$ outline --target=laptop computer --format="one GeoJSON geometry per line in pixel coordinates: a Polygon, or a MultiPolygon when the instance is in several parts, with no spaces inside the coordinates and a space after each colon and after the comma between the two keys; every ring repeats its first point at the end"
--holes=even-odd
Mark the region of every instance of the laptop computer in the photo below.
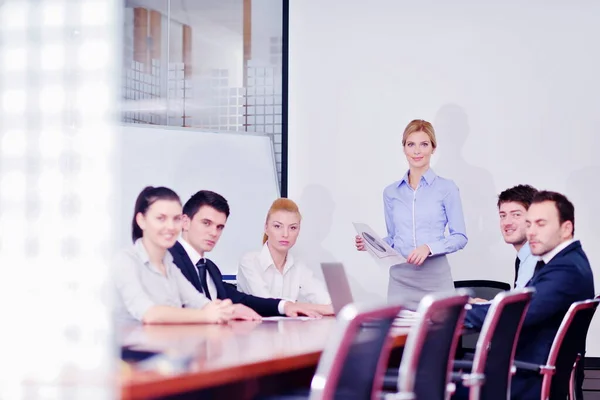
{"type": "MultiPolygon", "coordinates": [[[[336,315],[340,312],[343,307],[354,302],[354,300],[343,264],[339,262],[330,262],[328,263],[321,263],[321,266],[334,311],[336,315]]],[[[395,326],[412,326],[417,320],[418,314],[412,311],[402,310],[394,322],[395,326]]]]}
{"type": "Polygon", "coordinates": [[[339,313],[342,308],[348,304],[353,303],[354,301],[347,276],[343,264],[339,262],[329,262],[325,263],[320,263],[325,281],[332,303],[333,308],[336,315],[339,313]]]}

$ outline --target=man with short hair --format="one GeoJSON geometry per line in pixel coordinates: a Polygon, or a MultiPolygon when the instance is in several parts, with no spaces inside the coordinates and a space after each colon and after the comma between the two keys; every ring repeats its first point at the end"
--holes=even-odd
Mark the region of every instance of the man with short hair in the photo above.
{"type": "MultiPolygon", "coordinates": [[[[565,314],[573,302],[594,298],[594,281],[589,262],[580,242],[574,239],[574,206],[565,196],[559,193],[541,190],[534,195],[526,217],[526,235],[532,254],[538,258],[533,276],[526,286],[536,290],[524,320],[517,347],[515,358],[518,360],[542,365],[546,362],[552,342],[565,314]]],[[[511,398],[520,400],[539,399],[542,379],[539,374],[518,371],[512,379],[511,398]]],[[[475,304],[467,313],[464,326],[480,330],[490,305],[475,304]]],[[[566,398],[569,387],[552,387],[560,398],[566,398]]],[[[585,349],[585,343],[581,343],[582,355],[585,349]]]]}
{"type": "Polygon", "coordinates": [[[216,245],[222,233],[230,213],[229,205],[225,198],[219,194],[211,191],[201,190],[192,196],[185,204],[183,208],[183,228],[181,237],[170,250],[176,265],[197,290],[203,293],[210,299],[230,299],[235,305],[235,316],[244,319],[260,319],[259,314],[263,316],[271,316],[284,315],[291,316],[306,315],[314,317],[320,316],[309,304],[292,302],[280,299],[266,298],[257,297],[239,292],[234,285],[223,282],[221,273],[217,265],[205,257],[205,253],[210,252],[216,245]]]}
{"type": "Polygon", "coordinates": [[[537,190],[529,185],[518,185],[502,191],[498,197],[498,207],[501,233],[506,243],[512,244],[517,252],[517,256],[515,260],[515,269],[514,288],[523,288],[532,277],[537,260],[531,253],[530,247],[526,237],[526,213],[537,190]]]}

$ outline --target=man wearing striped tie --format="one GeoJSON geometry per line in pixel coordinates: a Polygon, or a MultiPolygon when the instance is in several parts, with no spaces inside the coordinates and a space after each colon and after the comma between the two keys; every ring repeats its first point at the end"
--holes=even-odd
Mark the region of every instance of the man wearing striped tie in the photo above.
{"type": "Polygon", "coordinates": [[[241,319],[259,320],[261,316],[276,316],[283,315],[293,317],[300,315],[315,317],[322,316],[314,309],[314,305],[272,298],[264,298],[239,292],[234,285],[224,282],[219,268],[213,261],[206,258],[206,253],[211,252],[218,242],[226,224],[230,211],[227,200],[219,194],[208,190],[201,190],[192,196],[185,204],[183,208],[183,227],[181,237],[170,250],[175,264],[196,289],[210,299],[229,299],[235,304],[234,317],[241,319]]]}

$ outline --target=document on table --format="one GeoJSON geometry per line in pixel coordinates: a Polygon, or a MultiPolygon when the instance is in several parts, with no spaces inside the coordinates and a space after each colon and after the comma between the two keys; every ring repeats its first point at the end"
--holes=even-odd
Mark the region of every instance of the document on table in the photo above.
{"type": "Polygon", "coordinates": [[[412,326],[418,321],[419,315],[418,313],[413,311],[407,310],[402,310],[394,320],[393,322],[393,326],[412,326]]]}
{"type": "Polygon", "coordinates": [[[297,320],[304,321],[318,319],[316,318],[304,316],[293,317],[281,316],[273,316],[271,317],[264,317],[263,316],[262,321],[271,321],[292,320],[297,320]]]}
{"type": "Polygon", "coordinates": [[[354,222],[353,224],[356,231],[363,239],[366,248],[369,253],[378,264],[384,267],[390,267],[394,265],[403,264],[407,262],[405,258],[397,251],[380,238],[367,224],[354,222]]]}

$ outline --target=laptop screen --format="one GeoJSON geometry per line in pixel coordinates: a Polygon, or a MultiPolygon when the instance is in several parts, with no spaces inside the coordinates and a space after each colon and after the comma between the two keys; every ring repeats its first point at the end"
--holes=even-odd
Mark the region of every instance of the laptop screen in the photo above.
{"type": "Polygon", "coordinates": [[[329,263],[321,263],[321,266],[329,294],[331,298],[335,314],[337,315],[342,308],[346,305],[354,302],[349,283],[342,263],[336,262],[331,262],[329,263]]]}

